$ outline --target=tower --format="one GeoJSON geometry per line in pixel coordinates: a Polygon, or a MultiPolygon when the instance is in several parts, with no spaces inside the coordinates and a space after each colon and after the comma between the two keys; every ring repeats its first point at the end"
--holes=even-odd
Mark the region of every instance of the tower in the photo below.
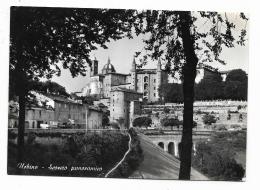
{"type": "Polygon", "coordinates": [[[96,56],[93,62],[92,61],[91,70],[91,76],[94,76],[98,74],[98,62],[96,58],[96,56]]]}
{"type": "Polygon", "coordinates": [[[134,56],[133,59],[131,71],[131,89],[137,91],[137,79],[136,68],[136,64],[134,56]]]}
{"type": "Polygon", "coordinates": [[[157,80],[156,87],[156,92],[158,100],[160,100],[159,93],[159,91],[158,90],[162,83],[162,73],[161,64],[161,60],[159,59],[157,64],[156,75],[156,82],[157,80]]]}

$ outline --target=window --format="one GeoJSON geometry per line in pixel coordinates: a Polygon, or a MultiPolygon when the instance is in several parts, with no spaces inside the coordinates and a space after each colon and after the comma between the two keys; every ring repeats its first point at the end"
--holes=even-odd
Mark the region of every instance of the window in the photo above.
{"type": "Polygon", "coordinates": [[[144,78],[144,82],[148,82],[148,76],[145,76],[144,78]]]}
{"type": "Polygon", "coordinates": [[[156,97],[156,93],[154,93],[154,97],[156,97]]]}
{"type": "Polygon", "coordinates": [[[144,90],[148,90],[148,84],[144,84],[144,90]]]}
{"type": "Polygon", "coordinates": [[[39,117],[41,117],[41,110],[39,110],[39,117]]]}
{"type": "Polygon", "coordinates": [[[154,83],[156,83],[156,79],[154,79],[154,83]]]}

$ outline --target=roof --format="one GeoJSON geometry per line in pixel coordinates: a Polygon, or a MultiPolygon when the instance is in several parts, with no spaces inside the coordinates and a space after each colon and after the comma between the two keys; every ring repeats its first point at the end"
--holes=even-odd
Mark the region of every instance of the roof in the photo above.
{"type": "Polygon", "coordinates": [[[103,112],[101,109],[94,106],[89,106],[89,109],[95,111],[99,112],[103,112]]]}
{"type": "Polygon", "coordinates": [[[116,87],[110,91],[121,91],[130,93],[141,94],[142,96],[142,93],[136,91],[131,89],[128,89],[120,87],[116,87]]]}
{"type": "Polygon", "coordinates": [[[158,70],[154,69],[137,69],[137,73],[144,73],[142,74],[146,73],[151,74],[156,74],[156,71],[158,70]]]}
{"type": "Polygon", "coordinates": [[[115,86],[128,85],[132,83],[121,83],[123,84],[112,85],[110,85],[114,87],[115,86]]]}
{"type": "Polygon", "coordinates": [[[118,75],[129,76],[130,74],[119,73],[113,72],[109,72],[105,74],[109,75],[108,74],[118,75]]]}
{"type": "Polygon", "coordinates": [[[54,95],[50,94],[43,94],[46,96],[54,100],[55,101],[60,102],[71,103],[78,104],[82,104],[78,102],[63,96],[54,95]]]}

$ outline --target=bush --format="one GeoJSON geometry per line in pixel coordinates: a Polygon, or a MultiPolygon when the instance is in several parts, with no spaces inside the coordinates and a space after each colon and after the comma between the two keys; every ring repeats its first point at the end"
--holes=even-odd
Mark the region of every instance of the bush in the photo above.
{"type": "Polygon", "coordinates": [[[119,178],[123,177],[125,178],[129,176],[138,168],[140,164],[143,160],[144,159],[143,152],[140,145],[140,141],[137,134],[133,128],[130,128],[129,131],[128,131],[132,139],[131,148],[131,150],[123,162],[109,177],[114,177],[119,178]]]}
{"type": "Polygon", "coordinates": [[[196,155],[193,156],[192,161],[192,166],[200,171],[214,180],[229,180],[236,181],[240,180],[244,177],[245,171],[241,164],[237,163],[235,159],[235,153],[241,151],[245,152],[246,146],[246,133],[242,132],[224,132],[222,133],[216,133],[213,137],[212,135],[211,141],[199,143],[196,149],[196,155]]]}
{"type": "MultiPolygon", "coordinates": [[[[71,176],[94,177],[102,176],[105,173],[110,169],[121,159],[128,148],[128,136],[117,132],[102,132],[102,134],[89,133],[83,134],[79,134],[67,135],[64,139],[64,144],[42,144],[36,143],[30,144],[26,143],[24,151],[24,162],[36,165],[42,166],[46,166],[45,168],[41,168],[37,170],[22,170],[20,174],[31,175],[63,176],[71,176]],[[47,168],[50,164],[59,166],[63,165],[69,168],[72,166],[93,167],[101,167],[102,171],[98,172],[88,171],[52,171],[47,168]]],[[[16,168],[17,163],[16,162],[17,155],[16,146],[9,141],[8,148],[8,174],[18,174],[16,168]]]]}
{"type": "Polygon", "coordinates": [[[177,126],[182,125],[182,121],[181,123],[178,119],[172,118],[166,118],[168,117],[161,119],[160,121],[161,125],[165,127],[170,126],[177,126]]]}
{"type": "Polygon", "coordinates": [[[150,117],[137,117],[139,118],[135,118],[133,122],[133,126],[136,127],[136,126],[140,127],[144,126],[147,127],[151,125],[152,123],[152,121],[150,117]]]}
{"type": "Polygon", "coordinates": [[[203,116],[202,119],[204,124],[211,125],[212,123],[216,123],[216,119],[215,116],[210,114],[207,114],[203,116]]]}
{"type": "Polygon", "coordinates": [[[170,111],[171,110],[167,107],[164,107],[164,113],[168,114],[170,111]]]}

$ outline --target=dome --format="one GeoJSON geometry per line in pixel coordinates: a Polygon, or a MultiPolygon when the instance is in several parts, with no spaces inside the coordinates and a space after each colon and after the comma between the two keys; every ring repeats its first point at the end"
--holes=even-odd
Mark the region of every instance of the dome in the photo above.
{"type": "Polygon", "coordinates": [[[102,74],[115,73],[116,72],[114,67],[111,63],[109,57],[108,60],[107,64],[105,64],[102,70],[102,74]]]}

